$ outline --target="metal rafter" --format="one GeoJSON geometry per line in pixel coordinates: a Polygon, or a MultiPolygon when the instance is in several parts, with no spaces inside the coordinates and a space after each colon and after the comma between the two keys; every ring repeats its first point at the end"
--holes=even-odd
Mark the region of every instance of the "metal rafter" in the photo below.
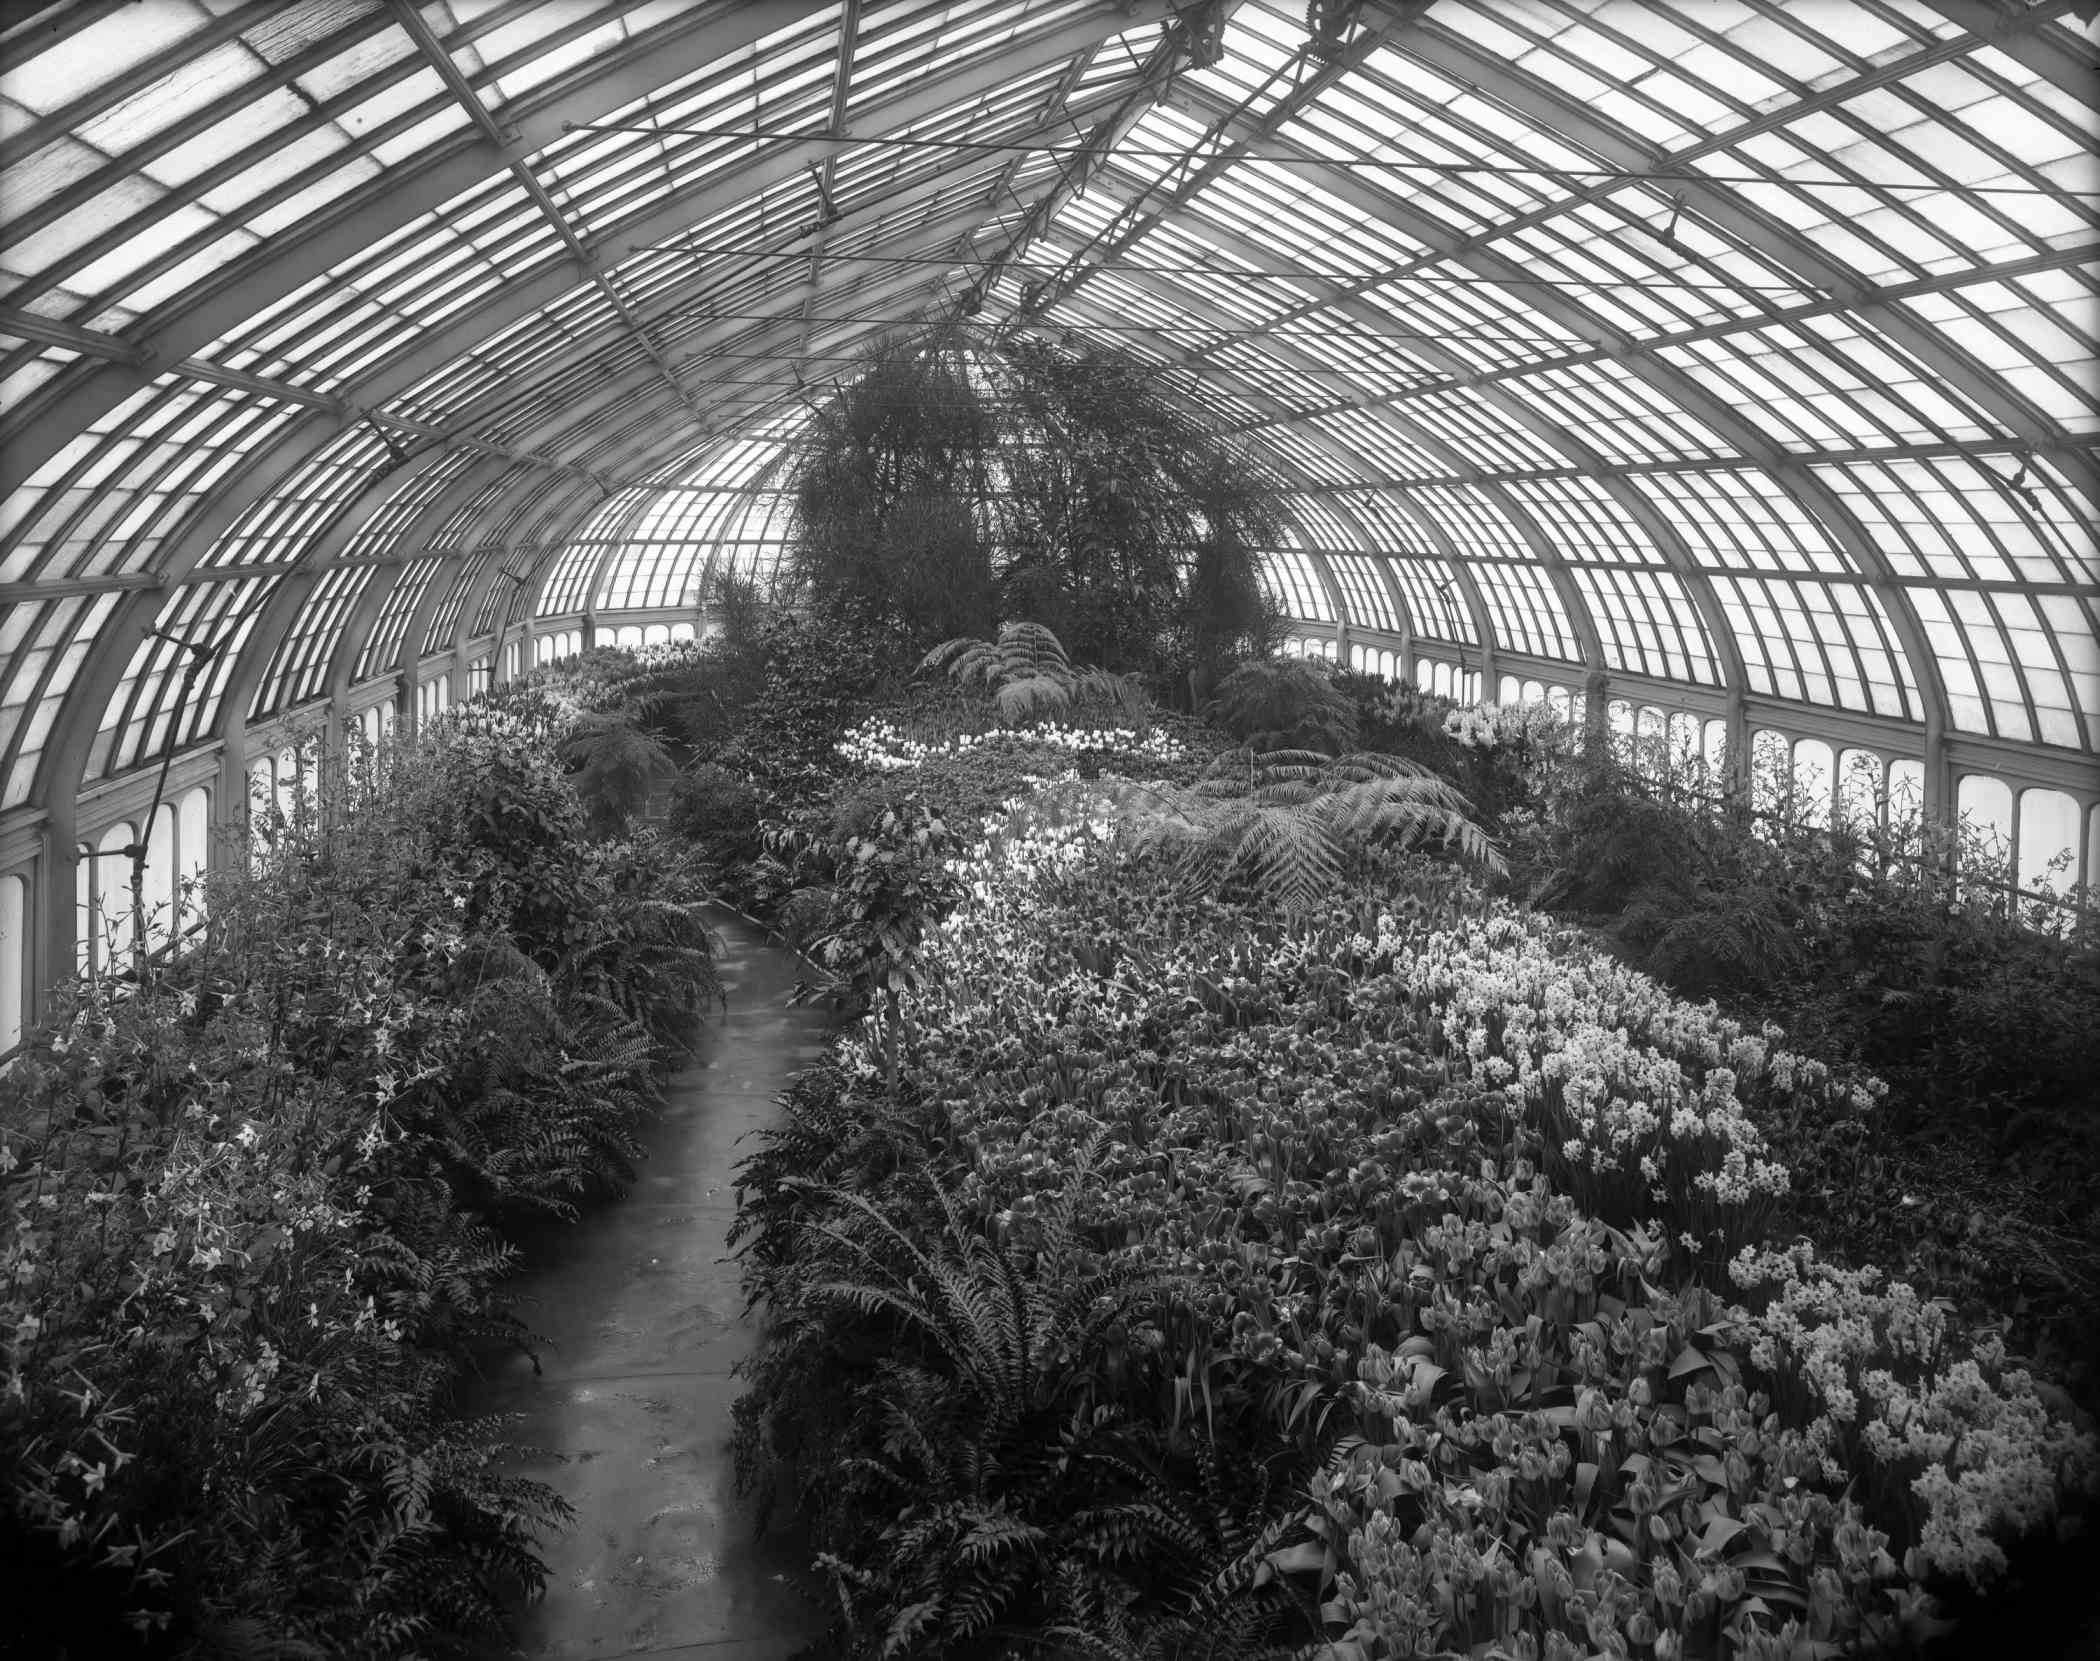
{"type": "Polygon", "coordinates": [[[2015,60],[2061,92],[2100,111],[2100,50],[2078,33],[2075,26],[2080,14],[2079,0],[2035,0],[2032,4],[2008,5],[1987,0],[1921,0],[1925,4],[1978,39],[2015,60]]]}
{"type": "MultiPolygon", "coordinates": [[[[1301,73],[1290,90],[1254,122],[1245,136],[1227,140],[1224,130],[1241,116],[1245,105],[1237,106],[1205,139],[1215,146],[1199,166],[1176,163],[1162,179],[1141,190],[1114,221],[1066,261],[1064,270],[1032,286],[1015,315],[1021,319],[1037,314],[1080,285],[1093,273],[1145,235],[1163,213],[1195,196],[1238,161],[1248,145],[1276,129],[1357,68],[1430,1],[1408,0],[1399,17],[1366,31],[1307,75],[1301,73]],[[1137,213],[1138,204],[1173,180],[1161,206],[1148,213],[1137,213]],[[1096,251],[1092,265],[1085,264],[1089,251],[1096,251]]],[[[1312,58],[1309,44],[1295,63],[1300,72],[1312,58]]],[[[1193,150],[1183,161],[1194,164],[1193,150]]]]}
{"type": "MultiPolygon", "coordinates": [[[[1061,166],[1056,181],[1027,206],[1020,225],[1007,238],[1001,250],[984,258],[982,282],[987,286],[1006,265],[1021,258],[1034,238],[1049,224],[1061,207],[1084,189],[1104,158],[1151,108],[1170,81],[1187,46],[1186,36],[1169,28],[1138,68],[1137,85],[1112,111],[1097,119],[1082,141],[1080,154],[1061,166]]],[[[1045,123],[1056,117],[1085,73],[1092,51],[1076,60],[1045,113],[1045,123]]],[[[1027,157],[1017,156],[1005,166],[991,199],[995,204],[1001,192],[1010,193],[1027,157]]]]}
{"type": "MultiPolygon", "coordinates": [[[[1704,627],[1719,676],[1724,685],[1741,686],[1746,681],[1742,657],[1722,606],[1685,543],[1646,498],[1617,479],[1598,477],[1605,458],[1567,427],[1494,387],[1482,394],[1510,420],[1562,454],[1575,459],[1577,475],[1594,478],[1627,515],[1646,531],[1681,582],[1704,627]]],[[[1554,541],[1538,524],[1533,513],[1432,426],[1389,409],[1375,412],[1398,427],[1416,447],[1440,456],[1451,470],[1450,486],[1479,488],[1505,514],[1549,576],[1586,659],[1593,668],[1607,669],[1595,620],[1554,541]]],[[[1376,465],[1354,445],[1315,425],[1314,410],[1237,425],[1233,430],[1248,435],[1283,423],[1306,430],[1323,448],[1344,448],[1361,465],[1376,465]]],[[[1169,279],[1147,278],[1139,285],[1170,296],[1173,303],[1193,313],[1203,300],[1169,279]]],[[[1317,363],[1282,340],[1260,335],[1261,349],[1295,368],[1317,363]]],[[[1260,252],[1236,233],[1205,223],[1204,236],[1249,258],[1260,252]]],[[[1433,341],[1416,347],[1418,354],[1450,365],[1458,360],[1433,341]]],[[[1336,301],[1336,307],[1356,313],[1357,301],[1336,301]]],[[[1193,204],[1185,204],[1170,217],[1183,218],[1193,204]]],[[[1411,486],[1402,484],[1396,489],[1411,500],[1411,486]]]]}
{"type": "MultiPolygon", "coordinates": [[[[422,344],[392,358],[355,388],[365,404],[376,407],[406,392],[469,349],[574,292],[574,268],[563,265],[506,286],[446,330],[433,332],[422,344]]],[[[826,150],[820,140],[787,146],[693,193],[669,200],[646,217],[623,227],[617,236],[630,247],[672,239],[693,222],[719,212],[756,190],[796,173],[809,154],[826,150]]],[[[1083,46],[1133,25],[1132,18],[1086,15],[1004,55],[1001,66],[1017,76],[1066,57],[1083,46]]],[[[888,126],[908,127],[953,105],[952,88],[921,84],[880,106],[878,113],[888,126]]],[[[0,487],[8,487],[8,469],[28,461],[26,436],[20,444],[0,445],[0,487]]],[[[106,383],[98,391],[113,402],[125,389],[106,383]]],[[[1140,0],[1137,13],[1158,9],[1162,0],[1140,0]]],[[[740,15],[781,12],[778,6],[760,6],[740,15]]],[[[559,125],[552,113],[539,118],[549,130],[559,125]]],[[[690,64],[667,65],[681,75],[690,72],[690,64]]],[[[636,90],[623,84],[622,91],[632,97],[636,90]]],[[[905,197],[917,200],[916,189],[905,197]]]]}
{"type": "MultiPolygon", "coordinates": [[[[1634,174],[1664,165],[1651,148],[1592,114],[1587,107],[1539,78],[1492,58],[1466,41],[1417,37],[1408,43],[1408,52],[1443,75],[1465,81],[1634,174]]],[[[1782,264],[1844,300],[1849,311],[1869,289],[1857,274],[1821,252],[1808,238],[1764,214],[1742,206],[1729,188],[1673,179],[1671,189],[1700,214],[1751,248],[1768,251],[1782,264]]],[[[1877,319],[1884,332],[2030,445],[2045,441],[2057,426],[1949,339],[1894,306],[1877,319]]],[[[1832,102],[1836,93],[1854,96],[1875,77],[1868,76],[1785,108],[1788,122],[1832,102]]],[[[1674,169],[1693,155],[1729,147],[1747,135],[1740,126],[1667,159],[1674,169]]],[[[1516,224],[1498,224],[1471,241],[1477,244],[1506,237],[1516,224]]],[[[1638,343],[1621,338],[1632,368],[1644,356],[1638,343]]],[[[1755,131],[1779,122],[1776,114],[1747,125],[1755,131]]]]}
{"type": "MultiPolygon", "coordinates": [[[[1590,668],[1605,669],[1599,632],[1587,602],[1571,580],[1556,547],[1521,510],[1508,516],[1548,575],[1590,668]]],[[[1491,615],[1470,572],[1470,561],[1429,511],[1412,499],[1411,488],[1436,481],[1396,481],[1380,487],[1381,493],[1394,499],[1393,506],[1418,524],[1457,569],[1465,570],[1464,585],[1481,639],[1493,639],[1491,615]]],[[[1482,484],[1478,473],[1440,432],[1405,421],[1409,441],[1443,459],[1451,471],[1448,483],[1454,487],[1482,484]]],[[[1313,429],[1319,447],[1342,456],[1360,471],[1372,472],[1380,465],[1348,440],[1330,432],[1313,429]]],[[[1284,342],[1265,341],[1262,349],[1293,366],[1308,361],[1284,342]]],[[[1091,315],[1104,309],[1105,302],[1068,296],[1060,306],[1078,308],[1091,315]]],[[[1171,357],[1176,350],[1169,339],[1155,337],[1155,348],[1171,357]]],[[[1497,491],[1496,503],[1506,511],[1516,505],[1497,491]]],[[[1198,298],[1177,293],[1177,304],[1198,303],[1198,298]]],[[[1166,287],[1155,278],[1152,286],[1166,287]]]]}
{"type": "MultiPolygon", "coordinates": [[[[541,182],[528,159],[520,155],[508,161],[508,170],[567,248],[587,278],[620,317],[625,328],[641,346],[704,436],[708,433],[697,405],[628,303],[541,182]]],[[[418,0],[389,0],[395,18],[489,142],[501,152],[514,140],[517,134],[500,126],[422,17],[418,0]]]]}
{"type": "MultiPolygon", "coordinates": [[[[240,88],[244,100],[281,88],[387,27],[387,18],[376,11],[354,19],[343,28],[273,67],[257,55],[265,73],[240,88]]],[[[333,123],[358,102],[406,78],[416,67],[412,58],[357,85],[345,93],[310,107],[306,115],[271,134],[273,142],[291,143],[333,123]]],[[[12,245],[93,200],[107,182],[98,170],[90,172],[0,228],[0,248],[12,245]]],[[[224,107],[210,102],[125,151],[122,161],[127,169],[144,169],[224,120],[224,107]]],[[[233,178],[253,163],[252,151],[245,148],[189,180],[155,207],[165,212],[187,204],[233,178]]],[[[39,273],[39,289],[51,287],[136,232],[137,225],[127,220],[80,247],[62,263],[39,273]]],[[[199,35],[182,61],[190,61],[226,40],[222,28],[215,26],[199,35]]],[[[242,30],[253,26],[259,14],[279,9],[268,1],[235,16],[242,30]]],[[[34,129],[0,145],[0,172],[15,164],[8,151],[34,134],[34,129]]],[[[172,65],[157,58],[145,67],[153,83],[166,77],[172,65]]],[[[392,128],[391,122],[367,137],[375,142],[392,128]]],[[[74,120],[61,129],[70,135],[81,124],[74,120]]],[[[20,153],[31,154],[39,140],[20,153]]]]}
{"type": "MultiPolygon", "coordinates": [[[[523,464],[561,471],[575,470],[573,463],[503,445],[460,430],[459,425],[434,423],[375,409],[282,380],[193,358],[172,366],[171,374],[325,412],[345,426],[364,421],[450,449],[468,449],[523,464]]],[[[0,334],[32,339],[49,338],[87,356],[118,363],[137,362],[137,350],[119,337],[64,324],[58,324],[0,305],[0,334]]]]}
{"type": "MultiPolygon", "coordinates": [[[[838,28],[839,44],[827,129],[828,137],[841,141],[849,136],[847,120],[860,21],[860,0],[844,0],[838,28]]],[[[821,267],[833,222],[829,209],[833,199],[838,151],[832,148],[818,165],[818,195],[826,213],[816,229],[813,246],[809,249],[807,283],[810,293],[804,309],[803,351],[808,349],[808,321],[821,290],[821,267]]]]}
{"type": "MultiPolygon", "coordinates": [[[[455,143],[439,143],[420,163],[397,166],[382,180],[351,194],[324,222],[229,266],[215,281],[155,312],[138,326],[148,368],[106,364],[82,377],[60,376],[0,421],[0,496],[10,493],[74,438],[155,376],[151,365],[188,357],[294,291],[477,185],[507,165],[511,155],[530,155],[557,141],[568,128],[612,114],[668,84],[683,80],[826,4],[826,0],[749,0],[746,4],[674,17],[617,54],[605,55],[529,94],[505,112],[518,136],[511,147],[497,148],[476,128],[455,143]]],[[[574,287],[573,269],[565,269],[549,300],[574,287]]]]}
{"type": "MultiPolygon", "coordinates": [[[[1732,446],[1745,464],[1763,470],[1824,525],[1852,561],[1862,581],[1877,594],[1895,626],[1922,702],[1922,710],[1933,753],[1952,721],[1944,684],[1923,624],[1885,556],[1841,498],[1802,461],[1780,448],[1740,413],[1683,372],[1635,350],[1629,340],[1610,354],[1631,373],[1732,446]]],[[[1376,221],[1413,226],[1424,219],[1391,193],[1346,173],[1325,181],[1328,193],[1355,206],[1376,221]]],[[[1492,278],[1521,274],[1485,245],[1507,229],[1500,225],[1471,238],[1460,238],[1429,221],[1422,229],[1436,231],[1450,250],[1433,256],[1492,278]]],[[[1533,307],[1579,337],[1614,336],[1618,331],[1571,302],[1549,292],[1533,301],[1533,307]]],[[[1497,91],[1517,109],[1532,113],[1518,98],[1530,76],[1497,91]]],[[[1942,785],[1933,784],[1933,808],[1938,809],[1942,785]]],[[[1549,127],[1563,118],[1555,108],[1549,127]]],[[[1406,48],[1413,53],[1419,31],[1406,48]]]]}

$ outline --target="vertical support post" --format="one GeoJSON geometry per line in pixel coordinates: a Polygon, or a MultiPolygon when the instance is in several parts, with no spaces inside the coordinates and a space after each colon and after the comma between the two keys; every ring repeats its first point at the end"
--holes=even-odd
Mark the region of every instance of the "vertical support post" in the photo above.
{"type": "Polygon", "coordinates": [[[75,804],[70,798],[49,804],[32,898],[36,949],[29,955],[32,978],[31,1015],[39,1021],[49,1014],[49,994],[60,982],[71,978],[78,962],[77,884],[80,865],[75,804]]]}
{"type": "Polygon", "coordinates": [[[1586,673],[1584,681],[1584,723],[1585,747],[1593,757],[1607,753],[1610,734],[1608,716],[1610,686],[1609,675],[1603,669],[1592,669],[1586,673]]]}
{"type": "Polygon", "coordinates": [[[1749,801],[1752,778],[1749,716],[1746,690],[1739,682],[1730,686],[1726,714],[1726,741],[1724,791],[1728,796],[1745,803],[1749,801]]]}
{"type": "Polygon", "coordinates": [[[221,826],[231,828],[245,822],[250,808],[247,771],[249,759],[246,722],[236,716],[228,719],[222,728],[219,776],[213,795],[216,822],[221,826]]]}

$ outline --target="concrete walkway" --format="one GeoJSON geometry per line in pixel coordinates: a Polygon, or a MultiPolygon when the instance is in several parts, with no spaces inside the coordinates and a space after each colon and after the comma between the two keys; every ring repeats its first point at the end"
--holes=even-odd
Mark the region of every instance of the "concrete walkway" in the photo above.
{"type": "Polygon", "coordinates": [[[741,920],[717,918],[728,1013],[711,1023],[696,1063],[673,1081],[663,1116],[644,1136],[648,1157],[630,1194],[570,1227],[551,1231],[516,1284],[521,1318],[551,1343],[540,1352],[541,1376],[520,1356],[493,1372],[471,1410],[522,1414],[508,1439],[546,1454],[510,1467],[555,1487],[577,1512],[570,1530],[545,1546],[550,1575],[546,1597],[522,1615],[512,1656],[582,1658],[649,1656],[670,1661],[783,1661],[810,1642],[825,1624],[818,1587],[785,1546],[756,1543],[747,1511],[736,1503],[729,1452],[735,1363],[755,1345],[758,1321],[739,1318],[743,1299],[723,1241],[734,1215],[733,1167],[753,1146],[736,1139],[774,1117],[776,1096],[793,1074],[823,1053],[829,1022],[821,1011],[785,1008],[796,963],[741,920]]]}

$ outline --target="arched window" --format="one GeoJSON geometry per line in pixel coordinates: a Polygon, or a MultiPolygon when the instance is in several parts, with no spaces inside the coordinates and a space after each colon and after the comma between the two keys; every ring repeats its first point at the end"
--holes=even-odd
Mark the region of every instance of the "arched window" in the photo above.
{"type": "Polygon", "coordinates": [[[133,902],[130,891],[131,863],[123,852],[133,843],[133,827],[126,821],[106,827],[91,844],[83,844],[76,881],[78,967],[82,974],[105,974],[124,966],[132,947],[133,902]]]}
{"type": "Polygon", "coordinates": [[[1835,791],[1835,758],[1830,745],[1818,739],[1805,738],[1795,742],[1793,754],[1792,814],[1797,822],[1818,827],[1828,827],[1835,791]]]}
{"type": "Polygon", "coordinates": [[[1863,832],[1878,828],[1883,821],[1885,802],[1885,767],[1880,754],[1860,749],[1845,749],[1838,757],[1836,772],[1836,812],[1839,821],[1863,832]]]}
{"type": "Polygon", "coordinates": [[[2078,801],[2062,791],[2035,787],[2020,793],[2017,880],[2021,890],[2061,897],[2079,880],[2079,836],[2081,813],[2078,801]]]}
{"type": "Polygon", "coordinates": [[[0,876],[0,1053],[12,1049],[19,1043],[26,1013],[26,994],[30,981],[28,924],[29,910],[29,888],[26,876],[9,873],[0,876]]]}
{"type": "Polygon", "coordinates": [[[1964,773],[1957,783],[1957,810],[1962,822],[1965,859],[1964,878],[1980,883],[2004,885],[2013,873],[2013,795],[2010,787],[2004,780],[1988,774],[1964,773]]]}

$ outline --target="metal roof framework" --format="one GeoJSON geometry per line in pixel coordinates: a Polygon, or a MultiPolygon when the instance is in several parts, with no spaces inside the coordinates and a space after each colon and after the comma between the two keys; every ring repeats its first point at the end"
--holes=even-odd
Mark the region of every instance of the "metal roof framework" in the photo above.
{"type": "Polygon", "coordinates": [[[204,749],[376,679],[495,652],[517,619],[687,604],[701,566],[777,536],[780,470],[819,386],[875,334],[922,321],[986,342],[1016,331],[1091,337],[1144,362],[1250,448],[1290,495],[1293,545],[1273,556],[1310,629],[1582,683],[1621,679],[1922,758],[1930,797],[1953,800],[1950,755],[2093,802],[2100,723],[2100,471],[2094,391],[2100,332],[2100,53],[2077,0],[1354,0],[1317,39],[1296,0],[73,0],[21,15],[0,48],[0,850],[35,839],[53,891],[69,895],[80,798],[176,750],[204,749]]]}

